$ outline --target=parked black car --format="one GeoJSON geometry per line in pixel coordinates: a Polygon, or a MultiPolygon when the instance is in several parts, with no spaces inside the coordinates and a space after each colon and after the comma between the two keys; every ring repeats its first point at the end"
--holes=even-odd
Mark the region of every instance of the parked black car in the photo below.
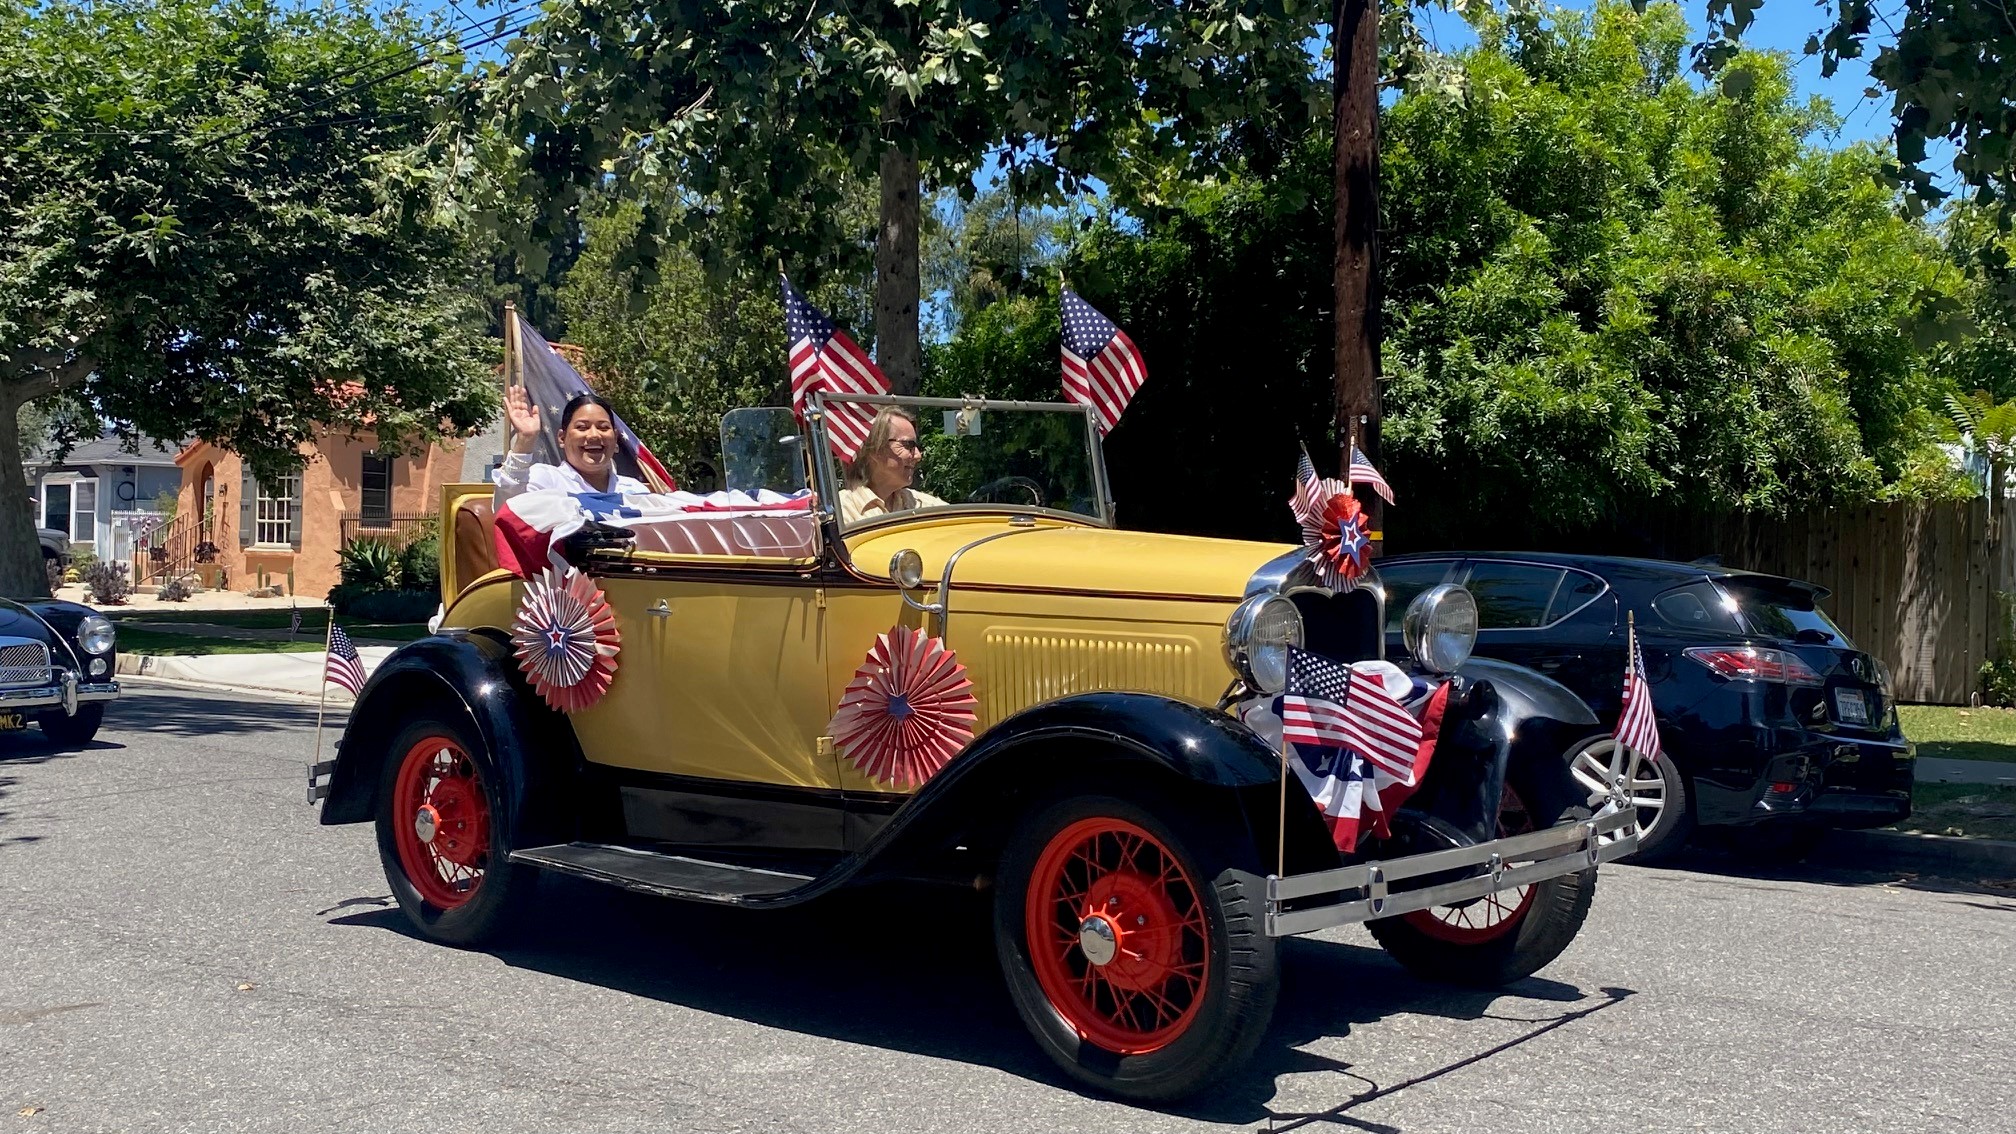
{"type": "Polygon", "coordinates": [[[17,600],[0,598],[0,732],[20,730],[35,722],[50,742],[63,747],[79,747],[91,741],[101,725],[106,702],[117,697],[115,635],[112,624],[87,605],[55,600],[17,600]]]}
{"type": "Polygon", "coordinates": [[[1644,827],[1639,860],[1655,860],[1679,850],[1696,826],[1715,827],[1740,848],[1787,857],[1803,855],[1827,828],[1881,827],[1909,815],[1915,751],[1899,730],[1885,666],[1856,647],[1816,604],[1828,591],[1799,580],[1705,565],[1624,558],[1533,553],[1448,553],[1390,557],[1377,565],[1386,591],[1388,655],[1404,654],[1398,619],[1415,593],[1440,582],[1462,583],[1480,607],[1475,654],[1527,665],[1564,683],[1587,702],[1606,730],[1580,741],[1568,754],[1578,777],[1598,795],[1608,771],[1625,670],[1626,614],[1634,611],[1666,760],[1640,770],[1634,788],[1644,827]]]}

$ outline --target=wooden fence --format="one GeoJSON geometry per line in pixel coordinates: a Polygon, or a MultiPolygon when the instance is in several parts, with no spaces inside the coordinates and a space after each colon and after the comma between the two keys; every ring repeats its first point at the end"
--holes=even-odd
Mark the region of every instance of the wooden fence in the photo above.
{"type": "Polygon", "coordinates": [[[1980,665],[1995,655],[2002,616],[1997,593],[2016,590],[2016,502],[2004,501],[1994,517],[1986,499],[1967,502],[1887,504],[1815,511],[1790,517],[1724,516],[1669,516],[1656,519],[1645,532],[1657,557],[1684,560],[1714,554],[1723,564],[1809,580],[1833,591],[1822,605],[1859,646],[1885,661],[1892,670],[1896,696],[1902,701],[1963,704],[1978,690],[1980,665]]]}

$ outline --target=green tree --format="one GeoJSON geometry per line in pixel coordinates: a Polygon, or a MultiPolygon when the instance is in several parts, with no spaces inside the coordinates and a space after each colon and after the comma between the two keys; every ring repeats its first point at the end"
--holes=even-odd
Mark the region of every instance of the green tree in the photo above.
{"type": "MultiPolygon", "coordinates": [[[[297,446],[324,424],[411,439],[476,425],[493,409],[483,376],[491,359],[468,288],[475,257],[421,194],[402,154],[424,136],[456,76],[452,61],[388,74],[387,59],[413,59],[424,30],[398,11],[377,20],[333,7],[293,9],[249,1],[162,0],[146,6],[57,0],[0,10],[0,408],[10,417],[41,399],[160,437],[200,436],[236,450],[269,474],[298,462],[297,446]]],[[[25,495],[17,433],[0,430],[0,592],[39,593],[44,584],[25,495]]]]}
{"type": "MultiPolygon", "coordinates": [[[[1948,197],[1926,167],[1928,142],[1941,139],[1956,147],[1952,168],[1980,203],[2010,204],[2016,193],[2016,19],[2007,0],[1903,0],[1901,8],[1885,11],[1872,0],[1820,0],[1832,16],[1807,42],[1805,52],[1821,56],[1823,75],[1833,75],[1843,59],[1860,58],[1877,24],[1896,36],[1870,63],[1872,77],[1892,95],[1895,163],[1884,174],[1906,187],[1909,201],[1920,208],[1948,197]]],[[[1699,54],[1701,68],[1713,74],[1733,57],[1764,0],[1708,0],[1709,36],[1699,54]]]]}
{"type": "MultiPolygon", "coordinates": [[[[533,25],[490,87],[486,133],[522,151],[521,184],[562,216],[588,187],[610,181],[619,197],[653,203],[638,230],[642,243],[675,226],[715,266],[722,246],[766,262],[849,245],[836,207],[847,178],[879,185],[874,339],[879,360],[899,390],[915,390],[921,376],[919,231],[921,196],[943,186],[970,192],[973,174],[991,159],[1005,168],[1018,196],[1032,201],[1102,182],[1127,203],[1161,183],[1169,170],[1215,168],[1284,126],[1295,133],[1327,108],[1307,43],[1329,9],[1303,0],[1206,0],[1182,5],[1130,0],[1088,6],[963,0],[745,0],[735,4],[629,0],[557,5],[533,25]]],[[[537,244],[548,238],[543,224],[527,234],[537,244]]]]}

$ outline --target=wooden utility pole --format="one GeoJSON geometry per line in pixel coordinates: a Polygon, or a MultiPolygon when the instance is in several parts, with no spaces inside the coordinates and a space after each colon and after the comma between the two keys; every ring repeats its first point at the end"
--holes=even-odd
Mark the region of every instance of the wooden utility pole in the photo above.
{"type": "MultiPolygon", "coordinates": [[[[1378,0],[1333,0],[1335,236],[1334,277],[1334,347],[1336,432],[1341,447],[1339,470],[1349,470],[1351,437],[1375,465],[1380,463],[1380,299],[1377,243],[1379,19],[1378,0]]],[[[1383,501],[1369,491],[1361,497],[1373,536],[1372,553],[1377,555],[1383,543],[1383,501]]]]}

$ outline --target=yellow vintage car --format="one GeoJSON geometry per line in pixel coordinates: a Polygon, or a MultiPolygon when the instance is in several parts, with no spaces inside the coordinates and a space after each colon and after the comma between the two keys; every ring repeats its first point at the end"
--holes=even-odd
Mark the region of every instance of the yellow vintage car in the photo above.
{"type": "Polygon", "coordinates": [[[1413,679],[1449,688],[1427,773],[1387,831],[1344,852],[1299,774],[1288,776],[1277,706],[1291,646],[1340,663],[1382,658],[1386,613],[1376,576],[1332,590],[1299,547],[1121,530],[1107,486],[1098,430],[1081,405],[816,395],[802,425],[787,410],[735,410],[722,423],[728,488],[780,496],[599,515],[559,544],[551,570],[500,568],[488,485],[452,486],[442,498],[443,615],[438,633],[395,652],[363,688],[334,762],[310,772],[323,823],[376,822],[383,864],[402,911],[427,938],[464,947],[487,943],[521,913],[535,871],[552,871],[673,898],[767,910],[809,901],[872,879],[942,879],[991,889],[997,950],[1015,1003],[1035,1040],[1069,1076],[1122,1097],[1159,1101],[1192,1093],[1240,1064],[1266,1031],[1277,996],[1276,939],[1361,920],[1399,961],[1433,977],[1483,985],[1518,979],[1554,959],[1578,931],[1593,895],[1596,865],[1635,846],[1629,807],[1592,814],[1560,754],[1595,723],[1579,699],[1537,673],[1469,656],[1476,606],[1453,585],[1417,595],[1404,613],[1413,679]],[[894,415],[915,421],[916,437],[889,450],[915,466],[914,496],[887,495],[834,455],[833,436],[894,415]],[[569,649],[538,617],[577,599],[599,612],[594,672],[562,691],[536,667],[569,649]]]}

